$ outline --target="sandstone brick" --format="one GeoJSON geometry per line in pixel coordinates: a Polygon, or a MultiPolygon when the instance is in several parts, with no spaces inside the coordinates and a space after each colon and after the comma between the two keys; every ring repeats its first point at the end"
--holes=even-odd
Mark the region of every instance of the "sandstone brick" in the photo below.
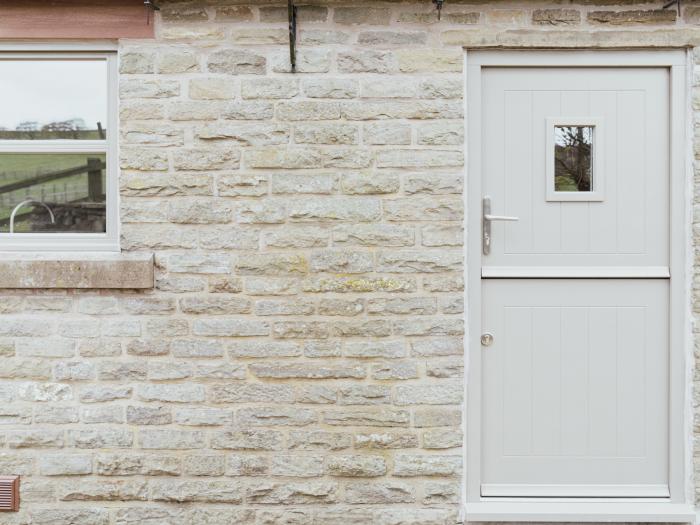
{"type": "Polygon", "coordinates": [[[235,98],[237,84],[232,80],[214,77],[210,78],[198,78],[189,80],[189,98],[196,100],[229,100],[235,98]]]}
{"type": "Polygon", "coordinates": [[[205,336],[238,337],[261,336],[267,335],[271,332],[268,322],[242,319],[203,319],[194,321],[192,330],[194,335],[205,336]]]}
{"type": "Polygon", "coordinates": [[[172,421],[171,411],[169,407],[161,406],[138,406],[130,405],[126,407],[126,418],[128,423],[132,425],[159,425],[170,424],[172,421]]]}
{"type": "Polygon", "coordinates": [[[412,132],[409,124],[401,122],[377,122],[363,125],[364,135],[364,143],[372,145],[410,145],[412,138],[412,132]]]}
{"type": "Polygon", "coordinates": [[[414,290],[416,286],[415,281],[409,278],[367,278],[327,277],[317,278],[306,280],[302,285],[303,290],[307,292],[320,293],[326,292],[343,293],[395,292],[410,292],[414,290]]]}
{"type": "Polygon", "coordinates": [[[326,386],[315,384],[303,386],[297,389],[295,400],[297,403],[316,404],[332,404],[336,403],[338,394],[334,388],[330,388],[326,386]]]}
{"type": "Polygon", "coordinates": [[[199,62],[196,55],[191,52],[182,50],[180,51],[164,52],[159,55],[157,61],[157,68],[159,73],[164,74],[195,72],[200,70],[199,62]]]}
{"type": "Polygon", "coordinates": [[[353,455],[351,456],[333,456],[329,458],[327,465],[328,474],[332,476],[355,477],[376,477],[384,475],[387,471],[386,461],[380,456],[353,455]]]}
{"type": "Polygon", "coordinates": [[[312,410],[293,407],[259,407],[255,408],[247,408],[239,409],[236,413],[236,420],[243,426],[305,426],[316,422],[318,418],[315,412],[312,410]]]}
{"type": "Polygon", "coordinates": [[[353,378],[360,379],[366,377],[366,372],[363,366],[337,364],[325,366],[321,366],[314,364],[270,364],[256,363],[249,366],[250,371],[256,376],[262,378],[289,379],[336,379],[353,378]]]}
{"type": "Polygon", "coordinates": [[[68,430],[66,434],[66,443],[72,447],[82,449],[128,448],[132,447],[134,440],[133,432],[118,428],[104,428],[106,429],[86,430],[68,430]]]}
{"type": "Polygon", "coordinates": [[[267,247],[274,248],[307,248],[328,246],[329,236],[330,231],[322,227],[308,226],[287,226],[281,229],[276,229],[267,231],[264,236],[264,242],[267,247]]]}
{"type": "Polygon", "coordinates": [[[120,54],[120,73],[125,74],[143,74],[154,73],[155,69],[155,53],[130,51],[120,54]]]}
{"type": "Polygon", "coordinates": [[[350,483],[345,486],[345,502],[352,504],[388,504],[411,503],[415,501],[414,491],[406,484],[394,482],[382,482],[370,483],[366,481],[362,483],[350,483]]]}
{"type": "Polygon", "coordinates": [[[132,393],[132,388],[129,386],[109,386],[91,385],[81,389],[79,398],[83,402],[102,402],[111,401],[119,399],[123,399],[131,397],[132,393]]]}
{"type": "Polygon", "coordinates": [[[306,79],[302,81],[302,88],[305,95],[310,98],[346,99],[358,97],[359,91],[359,82],[353,79],[337,78],[315,78],[311,79],[306,79]]]}
{"type": "Polygon", "coordinates": [[[384,215],[387,220],[394,221],[461,221],[464,212],[462,200],[458,198],[448,198],[444,197],[439,199],[417,198],[403,198],[384,200],[384,215]]]}
{"type": "Polygon", "coordinates": [[[349,124],[331,124],[316,123],[312,124],[300,124],[295,126],[294,137],[295,143],[300,144],[321,144],[330,145],[341,144],[348,145],[358,144],[359,140],[359,130],[355,125],[349,124]]]}
{"type": "Polygon", "coordinates": [[[219,426],[233,423],[233,412],[228,410],[215,408],[187,408],[179,408],[174,411],[174,422],[180,425],[187,426],[219,426]]]}
{"type": "Polygon", "coordinates": [[[177,450],[200,449],[206,446],[205,434],[200,431],[175,430],[171,429],[166,430],[146,429],[139,430],[139,444],[142,449],[168,449],[177,450]]]}
{"type": "Polygon", "coordinates": [[[39,459],[39,470],[42,475],[47,476],[63,476],[86,475],[92,473],[92,458],[88,455],[77,455],[73,454],[69,455],[62,454],[60,455],[45,455],[39,459]]]}
{"type": "Polygon", "coordinates": [[[290,450],[319,451],[334,451],[347,449],[352,446],[352,438],[350,434],[346,433],[331,432],[320,430],[309,431],[295,430],[289,433],[288,446],[290,450]]]}
{"type": "Polygon", "coordinates": [[[338,497],[338,484],[325,481],[308,481],[301,483],[286,483],[263,482],[249,486],[246,495],[247,501],[256,504],[276,504],[285,505],[306,504],[333,503],[337,501],[338,497]]]}
{"type": "Polygon", "coordinates": [[[412,246],[415,241],[415,236],[412,228],[389,224],[361,224],[349,226],[338,226],[333,229],[333,245],[362,246],[386,246],[390,247],[405,246],[412,246]]]}
{"type": "Polygon", "coordinates": [[[463,434],[461,429],[440,429],[438,430],[432,430],[424,432],[423,437],[423,447],[427,449],[444,449],[457,448],[463,446],[463,434]]]}
{"type": "MultiPolygon", "coordinates": [[[[299,95],[299,88],[298,83],[295,79],[271,78],[264,79],[245,79],[241,81],[241,94],[243,99],[289,99],[299,95]]],[[[284,39],[289,38],[285,34],[284,39]]]]}
{"type": "Polygon", "coordinates": [[[390,392],[389,388],[378,385],[355,385],[340,388],[338,392],[338,405],[376,405],[391,404],[390,392]]]}
{"type": "Polygon", "coordinates": [[[416,409],[414,412],[414,426],[417,428],[436,427],[457,426],[461,424],[462,418],[462,414],[460,409],[444,408],[427,408],[423,409],[416,409]]]}
{"type": "Polygon", "coordinates": [[[590,23],[599,24],[606,24],[615,26],[626,25],[652,24],[659,25],[675,23],[677,14],[676,10],[668,9],[656,9],[652,10],[635,10],[593,11],[588,13],[587,19],[590,23]]]}
{"type": "Polygon", "coordinates": [[[375,47],[423,45],[427,42],[427,33],[420,31],[364,31],[358,34],[358,43],[362,45],[366,45],[375,47]]]}
{"type": "Polygon", "coordinates": [[[154,80],[129,80],[125,79],[120,82],[119,89],[121,99],[137,98],[156,99],[177,97],[180,93],[180,83],[176,80],[152,79],[154,80]]]}
{"type": "Polygon", "coordinates": [[[183,313],[192,314],[209,314],[207,315],[240,314],[251,312],[251,302],[247,299],[234,296],[230,297],[221,295],[214,297],[190,297],[184,298],[179,301],[180,309],[183,313]]]}
{"type": "Polygon", "coordinates": [[[417,448],[419,445],[418,437],[415,433],[409,432],[375,432],[371,433],[360,433],[355,435],[354,439],[356,448],[361,449],[400,449],[417,448]]]}
{"type": "Polygon", "coordinates": [[[239,74],[264,74],[266,69],[266,60],[264,56],[248,51],[233,49],[226,49],[210,54],[207,63],[208,71],[216,73],[239,74]]]}
{"type": "Polygon", "coordinates": [[[211,448],[215,449],[238,450],[281,450],[283,442],[283,436],[281,432],[272,430],[250,429],[245,430],[229,430],[211,433],[211,448]]]}
{"type": "Polygon", "coordinates": [[[326,424],[336,426],[357,426],[380,427],[408,427],[410,418],[408,411],[402,410],[372,409],[370,410],[343,410],[325,411],[323,414],[323,419],[326,424]]]}
{"type": "Polygon", "coordinates": [[[79,420],[79,409],[75,407],[48,406],[50,407],[35,407],[33,419],[34,423],[63,424],[77,423],[79,420]]]}
{"type": "Polygon", "coordinates": [[[461,468],[462,461],[460,456],[419,455],[396,455],[393,473],[396,476],[406,477],[415,476],[444,476],[457,475],[461,468]]]}
{"type": "Polygon", "coordinates": [[[275,385],[257,384],[253,383],[238,385],[235,384],[215,385],[209,388],[209,401],[216,404],[227,403],[263,403],[267,402],[294,403],[294,391],[292,387],[284,385],[275,385]]]}
{"type": "Polygon", "coordinates": [[[331,299],[322,299],[319,304],[319,315],[342,316],[355,316],[361,314],[364,310],[364,302],[361,300],[331,299]]]}
{"type": "Polygon", "coordinates": [[[268,473],[269,469],[269,460],[267,457],[259,456],[255,456],[227,455],[225,474],[228,476],[260,476],[268,473]]]}
{"type": "Polygon", "coordinates": [[[295,221],[342,221],[365,222],[377,221],[380,217],[381,212],[379,200],[371,198],[336,198],[334,199],[314,200],[296,201],[290,204],[289,217],[295,221]]]}
{"type": "Polygon", "coordinates": [[[424,297],[408,297],[404,298],[401,297],[397,298],[389,298],[371,299],[368,303],[368,312],[375,314],[398,314],[431,315],[437,313],[437,302],[434,298],[424,297]]]}
{"type": "Polygon", "coordinates": [[[203,481],[193,480],[165,480],[154,482],[151,486],[151,498],[156,501],[183,503],[188,502],[241,504],[243,497],[243,489],[239,483],[226,480],[207,480],[203,481]]]}
{"type": "Polygon", "coordinates": [[[194,476],[222,476],[225,471],[225,457],[220,455],[215,455],[193,454],[184,457],[182,463],[184,473],[194,476]]]}
{"type": "Polygon", "coordinates": [[[101,454],[96,457],[95,462],[95,469],[98,474],[105,476],[135,476],[139,475],[154,476],[176,476],[182,474],[180,458],[167,455],[122,453],[119,454],[101,454]]]}
{"type": "Polygon", "coordinates": [[[361,24],[376,25],[388,25],[390,18],[390,10],[386,8],[348,7],[339,7],[334,10],[334,16],[333,21],[338,24],[353,25],[361,24]]]}
{"type": "Polygon", "coordinates": [[[215,10],[215,20],[239,22],[245,22],[253,20],[253,12],[251,8],[247,6],[241,6],[230,5],[226,6],[217,6],[215,10]]]}
{"type": "Polygon", "coordinates": [[[315,310],[315,306],[311,301],[305,300],[297,300],[293,301],[285,300],[262,300],[255,303],[255,314],[261,316],[274,316],[297,315],[309,315],[313,314],[315,310]]]}
{"type": "Polygon", "coordinates": [[[535,9],[532,14],[532,23],[540,25],[576,25],[581,23],[581,12],[575,9],[535,9]]]}
{"type": "Polygon", "coordinates": [[[248,101],[230,103],[221,114],[222,118],[233,120],[268,120],[272,118],[274,114],[274,107],[270,102],[248,101]]]}
{"type": "Polygon", "coordinates": [[[387,73],[396,72],[399,67],[394,53],[386,51],[364,50],[354,50],[356,51],[345,53],[339,53],[337,57],[337,64],[338,70],[342,73],[387,73]]]}
{"type": "Polygon", "coordinates": [[[203,386],[199,385],[175,384],[145,384],[137,386],[137,394],[140,399],[144,401],[160,401],[180,403],[197,402],[205,401],[205,391],[203,386]]]}
{"type": "Polygon", "coordinates": [[[277,455],[271,458],[270,473],[274,476],[297,477],[305,478],[322,476],[324,472],[324,460],[323,456],[277,455]]]}

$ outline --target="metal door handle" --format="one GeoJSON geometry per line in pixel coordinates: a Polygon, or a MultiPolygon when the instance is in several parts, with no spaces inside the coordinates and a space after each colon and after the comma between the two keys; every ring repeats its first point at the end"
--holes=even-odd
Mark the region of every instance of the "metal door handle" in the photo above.
{"type": "Polygon", "coordinates": [[[485,196],[482,201],[482,251],[484,255],[489,255],[491,242],[491,221],[518,221],[519,217],[494,215],[491,214],[491,199],[489,196],[485,196]]]}
{"type": "Polygon", "coordinates": [[[508,216],[500,216],[496,215],[484,214],[484,219],[488,221],[518,221],[520,217],[508,216]]]}

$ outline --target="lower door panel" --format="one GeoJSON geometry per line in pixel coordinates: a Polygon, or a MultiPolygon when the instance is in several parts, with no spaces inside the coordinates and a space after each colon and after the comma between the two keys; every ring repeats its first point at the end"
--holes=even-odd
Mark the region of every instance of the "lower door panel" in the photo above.
{"type": "Polygon", "coordinates": [[[482,280],[483,332],[493,334],[493,344],[482,347],[482,496],[540,497],[668,497],[668,379],[669,356],[668,339],[668,279],[486,279],[482,280]]]}

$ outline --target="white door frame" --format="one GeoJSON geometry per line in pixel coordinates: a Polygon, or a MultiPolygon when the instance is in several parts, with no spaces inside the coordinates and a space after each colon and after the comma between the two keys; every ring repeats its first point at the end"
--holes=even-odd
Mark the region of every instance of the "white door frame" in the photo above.
{"type": "Polygon", "coordinates": [[[693,152],[692,114],[689,95],[692,78],[692,49],[664,50],[467,50],[465,57],[466,84],[467,180],[465,225],[467,320],[468,327],[465,354],[467,369],[465,421],[464,517],[470,521],[597,521],[691,521],[693,505],[692,405],[691,400],[693,349],[691,328],[693,152]],[[669,477],[670,499],[577,499],[566,502],[561,499],[487,498],[480,496],[481,430],[481,264],[481,102],[482,67],[665,67],[670,71],[670,147],[670,281],[669,442],[669,477]]]}

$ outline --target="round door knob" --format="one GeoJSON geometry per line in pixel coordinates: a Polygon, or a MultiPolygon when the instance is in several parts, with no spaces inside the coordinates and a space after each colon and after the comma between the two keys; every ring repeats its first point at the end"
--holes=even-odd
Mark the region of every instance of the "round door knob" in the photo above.
{"type": "Polygon", "coordinates": [[[483,346],[490,346],[493,342],[493,335],[489,333],[486,333],[482,334],[480,339],[483,346]]]}

